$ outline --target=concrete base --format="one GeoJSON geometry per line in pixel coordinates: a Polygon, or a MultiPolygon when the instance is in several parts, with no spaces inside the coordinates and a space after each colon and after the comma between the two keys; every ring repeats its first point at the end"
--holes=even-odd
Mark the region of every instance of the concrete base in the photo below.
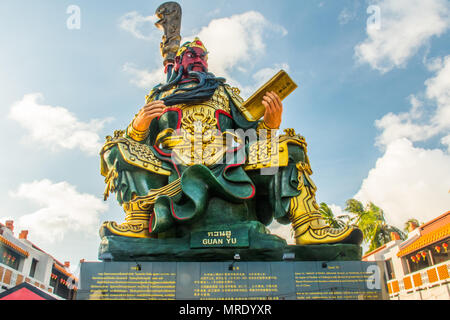
{"type": "Polygon", "coordinates": [[[181,262],[198,261],[222,261],[233,260],[235,255],[239,254],[241,261],[282,261],[287,258],[296,261],[356,261],[361,259],[361,247],[353,244],[315,245],[302,246],[288,245],[285,240],[275,235],[270,234],[261,223],[253,221],[244,223],[236,223],[231,226],[216,227],[216,229],[198,230],[179,238],[154,239],[150,238],[132,238],[110,235],[102,238],[99,250],[99,259],[103,261],[176,261],[181,262]]]}

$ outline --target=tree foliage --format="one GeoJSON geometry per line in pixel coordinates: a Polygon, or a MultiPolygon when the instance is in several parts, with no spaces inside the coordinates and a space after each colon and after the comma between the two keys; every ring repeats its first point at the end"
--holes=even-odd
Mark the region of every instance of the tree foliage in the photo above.
{"type": "Polygon", "coordinates": [[[327,204],[322,202],[320,205],[319,211],[322,216],[323,219],[333,228],[340,228],[344,226],[345,226],[345,222],[336,217],[335,216],[332,210],[327,204]]]}
{"type": "Polygon", "coordinates": [[[349,199],[346,203],[345,211],[351,213],[353,216],[351,220],[363,231],[364,240],[369,246],[369,252],[391,241],[391,233],[393,232],[397,233],[402,240],[406,240],[406,234],[401,230],[386,223],[385,215],[383,210],[371,202],[365,206],[359,201],[355,199],[349,199]]]}
{"type": "MultiPolygon", "coordinates": [[[[336,217],[331,208],[325,203],[321,203],[319,211],[323,218],[332,228],[340,228],[346,225],[356,225],[363,232],[364,242],[369,245],[369,252],[391,241],[391,233],[397,233],[401,240],[406,240],[407,233],[392,225],[387,224],[385,217],[384,211],[373,203],[371,201],[365,206],[359,201],[355,199],[349,199],[346,203],[346,208],[343,210],[350,214],[342,215],[336,217]]],[[[407,231],[410,223],[413,223],[419,226],[417,219],[410,219],[405,224],[405,231],[407,231]]]]}
{"type": "Polygon", "coordinates": [[[420,226],[420,224],[418,220],[414,218],[409,218],[405,223],[404,228],[404,232],[407,233],[411,231],[412,227],[414,227],[416,228],[420,226]]]}

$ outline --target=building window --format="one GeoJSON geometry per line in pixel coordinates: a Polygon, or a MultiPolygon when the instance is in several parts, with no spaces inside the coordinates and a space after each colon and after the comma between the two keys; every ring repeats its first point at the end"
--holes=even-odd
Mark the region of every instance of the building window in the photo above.
{"type": "Polygon", "coordinates": [[[37,260],[33,258],[30,270],[29,276],[31,277],[35,277],[36,268],[37,266],[38,260],[37,260]]]}
{"type": "Polygon", "coordinates": [[[395,279],[395,275],[392,263],[392,259],[389,259],[385,261],[386,267],[386,271],[388,275],[388,280],[390,280],[395,279]]]}
{"type": "Polygon", "coordinates": [[[434,244],[431,249],[430,247],[430,252],[432,253],[435,265],[436,264],[437,264],[450,260],[450,251],[448,248],[448,238],[447,241],[441,242],[434,244]]]}
{"type": "Polygon", "coordinates": [[[69,288],[71,283],[69,283],[69,280],[67,276],[60,273],[57,269],[53,268],[52,271],[50,282],[50,287],[51,285],[54,289],[53,293],[56,295],[61,297],[65,299],[71,299],[71,298],[73,294],[73,290],[69,288]]]}
{"type": "Polygon", "coordinates": [[[58,277],[52,270],[52,272],[49,285],[54,288],[56,287],[58,277]]]}
{"type": "Polygon", "coordinates": [[[13,269],[18,270],[21,258],[21,256],[7,247],[5,246],[0,245],[0,262],[13,269]]]}
{"type": "Polygon", "coordinates": [[[418,251],[413,254],[408,256],[411,273],[430,267],[432,265],[431,262],[428,252],[429,252],[427,248],[421,249],[423,250],[418,251]]]}

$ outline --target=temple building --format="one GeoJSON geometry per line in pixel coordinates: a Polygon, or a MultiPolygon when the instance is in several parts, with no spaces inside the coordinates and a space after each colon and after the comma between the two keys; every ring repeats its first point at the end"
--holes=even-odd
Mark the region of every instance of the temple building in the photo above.
{"type": "Polygon", "coordinates": [[[28,235],[28,231],[21,231],[17,239],[14,234],[14,221],[6,221],[6,225],[0,224],[0,300],[4,297],[8,295],[8,292],[14,293],[15,300],[20,299],[20,293],[24,292],[24,300],[31,291],[34,293],[42,292],[41,296],[46,296],[61,300],[68,300],[75,299],[78,285],[78,280],[69,270],[70,266],[69,262],[62,263],[27,239],[28,235]],[[18,292],[16,288],[22,288],[18,292]],[[24,284],[27,284],[24,289],[24,284]]]}
{"type": "Polygon", "coordinates": [[[450,263],[450,252],[447,247],[450,243],[450,210],[436,218],[420,226],[410,228],[407,240],[402,241],[396,233],[392,234],[392,241],[364,255],[362,261],[384,261],[385,265],[385,276],[390,299],[427,300],[450,300],[450,279],[449,275],[450,263]]]}

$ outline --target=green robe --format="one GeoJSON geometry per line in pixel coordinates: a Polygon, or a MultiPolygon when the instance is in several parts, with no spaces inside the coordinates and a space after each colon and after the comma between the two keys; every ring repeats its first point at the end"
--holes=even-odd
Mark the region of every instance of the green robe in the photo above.
{"type": "MultiPolygon", "coordinates": [[[[158,134],[169,128],[175,130],[180,127],[181,115],[178,106],[174,106],[158,118],[154,119],[150,125],[148,137],[140,143],[146,145],[161,162],[163,167],[171,175],[163,175],[143,169],[125,161],[117,145],[110,147],[107,153],[104,153],[103,158],[108,169],[114,168],[118,174],[113,183],[119,204],[130,202],[134,196],[144,197],[153,189],[158,189],[176,180],[181,178],[181,192],[174,197],[162,196],[158,197],[154,205],[151,221],[151,232],[155,234],[182,234],[184,230],[196,225],[203,226],[237,222],[258,221],[267,226],[275,219],[284,224],[289,223],[288,214],[290,198],[299,195],[297,162],[307,162],[306,149],[294,144],[289,145],[289,161],[287,165],[279,168],[269,175],[261,175],[260,170],[244,170],[244,166],[249,150],[249,141],[237,148],[229,149],[228,156],[232,155],[233,162],[215,164],[208,167],[198,164],[187,166],[175,164],[171,157],[171,150],[161,148],[155,145],[158,134]]],[[[217,123],[221,132],[239,129],[256,129],[259,121],[248,121],[229,97],[229,114],[217,113],[217,123]]],[[[132,139],[125,134],[125,139],[132,139]]]]}

